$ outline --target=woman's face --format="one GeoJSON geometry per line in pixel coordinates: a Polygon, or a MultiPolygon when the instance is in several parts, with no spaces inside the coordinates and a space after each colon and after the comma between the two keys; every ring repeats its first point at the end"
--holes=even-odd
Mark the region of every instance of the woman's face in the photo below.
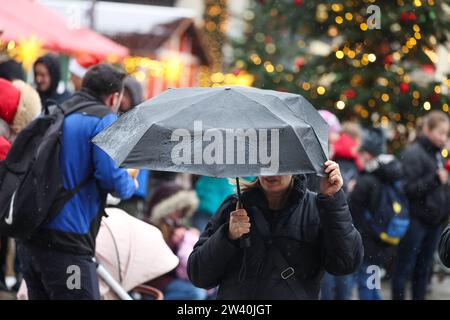
{"type": "Polygon", "coordinates": [[[261,176],[258,178],[261,185],[261,186],[265,192],[270,193],[281,193],[286,191],[289,187],[291,183],[292,177],[291,175],[287,175],[285,176],[261,176]]]}

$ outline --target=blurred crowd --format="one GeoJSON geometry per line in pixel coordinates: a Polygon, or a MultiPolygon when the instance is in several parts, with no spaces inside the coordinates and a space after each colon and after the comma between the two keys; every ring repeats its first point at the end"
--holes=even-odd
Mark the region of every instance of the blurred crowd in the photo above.
{"type": "MultiPolygon", "coordinates": [[[[321,110],[321,114],[329,126],[330,158],[339,164],[344,181],[344,189],[349,205],[354,224],[362,236],[364,248],[364,262],[356,274],[336,276],[325,272],[321,285],[321,299],[351,299],[356,286],[359,299],[370,300],[382,299],[381,288],[375,284],[375,289],[368,286],[372,272],[371,265],[380,269],[384,279],[390,280],[393,299],[405,299],[407,283],[411,281],[412,299],[425,299],[432,273],[435,255],[442,230],[448,220],[450,204],[449,179],[450,163],[442,150],[448,148],[449,116],[441,111],[429,111],[417,126],[417,132],[414,138],[400,153],[393,155],[388,152],[388,142],[383,127],[363,128],[356,122],[340,122],[332,112],[321,110]]],[[[235,186],[227,179],[176,173],[141,170],[127,173],[130,177],[112,181],[134,186],[127,196],[108,195],[108,205],[120,208],[137,218],[155,226],[160,230],[166,243],[179,258],[180,263],[174,270],[147,283],[163,292],[165,299],[214,299],[215,289],[207,290],[195,287],[189,280],[187,269],[188,257],[210,219],[218,210],[225,198],[235,192],[235,186]]],[[[90,88],[84,77],[99,62],[74,60],[70,62],[71,86],[63,86],[59,61],[56,56],[49,54],[37,59],[33,67],[34,85],[27,84],[21,66],[11,59],[0,63],[0,160],[4,160],[18,133],[31,121],[41,113],[43,106],[68,101],[79,91],[95,95],[95,84],[90,88]]],[[[1,236],[0,249],[0,290],[17,291],[24,273],[23,265],[13,240],[1,236]],[[6,279],[16,279],[10,283],[6,283],[6,279]]],[[[144,100],[141,86],[134,78],[123,75],[124,92],[117,109],[118,117],[144,100]]],[[[307,183],[310,190],[319,192],[318,181],[315,176],[308,176],[307,183]]],[[[108,105],[106,97],[102,102],[108,105]]]]}

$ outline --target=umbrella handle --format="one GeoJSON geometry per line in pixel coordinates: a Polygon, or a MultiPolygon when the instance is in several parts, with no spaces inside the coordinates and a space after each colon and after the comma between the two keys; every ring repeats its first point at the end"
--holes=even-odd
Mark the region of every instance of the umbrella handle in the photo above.
{"type": "MultiPolygon", "coordinates": [[[[250,233],[247,234],[242,236],[239,240],[240,248],[247,248],[251,246],[250,235],[250,233]]],[[[245,207],[242,200],[240,186],[238,177],[236,177],[236,184],[237,188],[238,202],[240,203],[241,207],[245,209],[245,207]]]]}

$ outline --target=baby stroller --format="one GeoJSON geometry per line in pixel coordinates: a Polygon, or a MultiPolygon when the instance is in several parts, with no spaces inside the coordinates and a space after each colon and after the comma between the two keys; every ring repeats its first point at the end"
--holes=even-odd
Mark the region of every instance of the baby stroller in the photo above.
{"type": "MultiPolygon", "coordinates": [[[[143,296],[157,300],[163,300],[163,293],[157,289],[144,284],[174,269],[175,269],[179,262],[178,258],[166,244],[159,229],[151,225],[133,217],[121,209],[115,208],[107,208],[106,212],[108,216],[103,218],[97,238],[97,243],[95,259],[98,264],[97,271],[99,278],[101,300],[132,300],[143,296]]],[[[19,300],[27,299],[25,283],[23,281],[17,296],[19,300]]]]}

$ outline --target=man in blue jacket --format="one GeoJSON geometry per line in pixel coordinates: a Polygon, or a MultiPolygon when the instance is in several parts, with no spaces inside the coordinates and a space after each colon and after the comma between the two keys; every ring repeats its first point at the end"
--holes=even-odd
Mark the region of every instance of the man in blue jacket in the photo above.
{"type": "Polygon", "coordinates": [[[126,199],[132,196],[136,188],[136,184],[126,170],[118,168],[109,156],[91,142],[94,136],[114,122],[117,118],[116,114],[123,91],[124,73],[108,64],[101,64],[90,68],[83,80],[81,90],[64,103],[63,107],[68,110],[79,107],[83,103],[84,108],[66,117],[64,123],[59,167],[62,173],[65,189],[72,190],[81,183],[82,185],[78,192],[65,204],[61,211],[28,240],[20,243],[18,251],[30,299],[100,299],[96,266],[92,259],[95,253],[95,240],[104,211],[106,196],[108,192],[122,199],[126,199]]]}

